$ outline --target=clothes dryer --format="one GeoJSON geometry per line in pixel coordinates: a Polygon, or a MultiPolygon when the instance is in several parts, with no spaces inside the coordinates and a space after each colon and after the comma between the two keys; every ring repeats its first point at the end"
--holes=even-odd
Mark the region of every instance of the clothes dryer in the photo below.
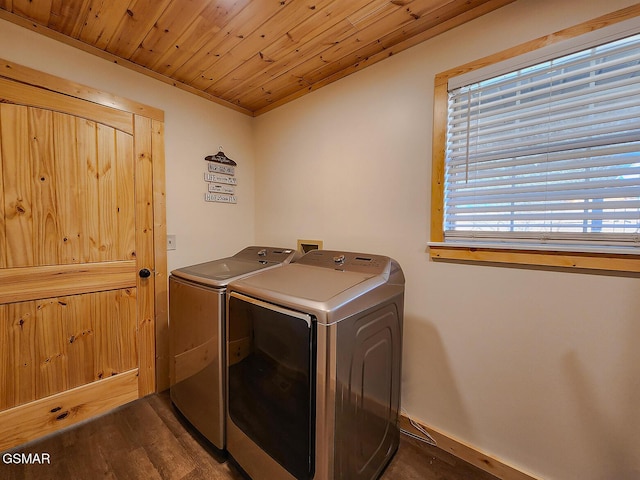
{"type": "Polygon", "coordinates": [[[172,271],[169,280],[169,312],[170,364],[170,396],[173,403],[189,422],[217,448],[225,449],[225,398],[224,391],[226,366],[225,345],[225,296],[228,283],[233,280],[242,278],[286,264],[298,257],[298,253],[292,249],[256,246],[249,246],[233,256],[182,268],[172,271]]]}
{"type": "Polygon", "coordinates": [[[377,479],[398,448],[404,292],[404,276],[398,263],[386,256],[322,250],[313,250],[294,263],[252,277],[230,282],[227,297],[227,339],[228,373],[227,450],[240,467],[255,480],[328,479],[367,480],[377,479]]]}

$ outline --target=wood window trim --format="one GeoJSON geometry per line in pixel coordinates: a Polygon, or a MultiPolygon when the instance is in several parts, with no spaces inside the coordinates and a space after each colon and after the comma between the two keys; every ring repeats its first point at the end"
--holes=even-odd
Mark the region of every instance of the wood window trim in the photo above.
{"type": "Polygon", "coordinates": [[[432,159],[431,203],[430,240],[429,252],[432,260],[442,260],[536,266],[607,271],[640,273],[640,254],[597,253],[589,252],[558,250],[558,251],[492,247],[473,247],[444,244],[443,216],[444,212],[444,184],[448,94],[447,86],[450,78],[536,50],[542,47],[563,41],[640,15],[640,3],[632,6],[607,14],[569,28],[536,39],[438,74],[435,76],[434,89],[432,159]]]}

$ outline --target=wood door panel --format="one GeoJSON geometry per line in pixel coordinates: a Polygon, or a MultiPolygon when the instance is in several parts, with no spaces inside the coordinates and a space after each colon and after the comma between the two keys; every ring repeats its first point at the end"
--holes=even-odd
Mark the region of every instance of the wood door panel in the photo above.
{"type": "Polygon", "coordinates": [[[0,353],[0,389],[3,393],[0,402],[0,411],[53,395],[69,389],[137,368],[136,315],[136,288],[60,297],[0,305],[0,336],[5,346],[0,353]]]}
{"type": "MultiPolygon", "coordinates": [[[[15,65],[0,76],[0,426],[0,450],[33,439],[156,390],[156,327],[166,331],[166,284],[164,161],[163,122],[146,118],[118,105],[132,105],[127,101],[46,75],[36,81],[35,72],[15,65]],[[96,105],[97,99],[109,97],[115,108],[96,105]],[[144,268],[153,273],[149,278],[139,278],[138,271],[144,268]],[[8,78],[16,72],[18,81],[8,78]],[[24,83],[25,71],[30,80],[24,83]]],[[[166,358],[166,345],[159,346],[159,355],[166,358]]],[[[136,110],[149,108],[136,104],[136,110]]]]}
{"type": "Polygon", "coordinates": [[[114,158],[115,154],[114,129],[98,123],[97,128],[97,157],[98,161],[97,168],[97,198],[98,208],[95,212],[95,219],[98,223],[99,241],[96,245],[97,249],[97,257],[91,260],[98,261],[106,261],[114,259],[115,255],[114,245],[116,241],[117,230],[115,214],[117,192],[115,188],[115,172],[114,158]]]}
{"type": "Polygon", "coordinates": [[[117,218],[117,236],[116,255],[118,259],[127,260],[132,260],[136,258],[135,235],[135,186],[133,180],[133,174],[135,170],[133,137],[120,131],[115,130],[116,148],[115,154],[116,170],[116,187],[117,193],[115,210],[117,218]]]}
{"type": "Polygon", "coordinates": [[[135,227],[133,137],[114,128],[68,115],[37,108],[8,105],[0,105],[4,187],[5,223],[3,234],[7,246],[4,261],[7,267],[19,267],[133,259],[135,255],[135,227]]]}
{"type": "Polygon", "coordinates": [[[56,203],[62,211],[58,219],[59,236],[63,239],[57,245],[59,262],[62,264],[81,263],[88,261],[88,237],[85,232],[86,226],[84,201],[86,197],[86,178],[80,164],[78,137],[76,124],[77,118],[67,114],[53,113],[53,120],[54,138],[65,138],[69,141],[55,141],[53,152],[57,167],[54,172],[56,189],[56,203]]]}
{"type": "Polygon", "coordinates": [[[92,301],[91,295],[72,295],[74,296],[59,297],[59,301],[64,303],[66,307],[63,312],[64,337],[67,341],[66,348],[68,371],[68,388],[74,388],[92,382],[96,378],[95,323],[94,317],[91,315],[92,301]]]}
{"type": "Polygon", "coordinates": [[[35,395],[35,375],[34,364],[32,360],[35,356],[35,326],[36,306],[35,302],[27,302],[19,304],[1,305],[0,310],[4,312],[0,317],[4,322],[1,329],[3,330],[2,336],[7,339],[3,350],[1,362],[5,383],[2,387],[3,407],[7,408],[29,402],[35,395]]]}
{"type": "Polygon", "coordinates": [[[85,231],[85,241],[83,245],[86,249],[84,252],[84,256],[87,262],[93,262],[98,261],[100,257],[99,253],[100,237],[99,223],[95,215],[90,214],[99,210],[99,203],[98,184],[99,178],[98,155],[98,147],[96,139],[97,131],[96,123],[88,120],[76,119],[77,125],[77,137],[78,159],[81,170],[81,175],[84,175],[84,182],[86,194],[84,201],[82,218],[85,231]]]}
{"type": "Polygon", "coordinates": [[[95,320],[95,367],[95,379],[103,379],[137,367],[138,362],[137,355],[136,332],[137,328],[136,317],[136,288],[116,291],[99,292],[92,295],[92,315],[95,320]]]}
{"type": "Polygon", "coordinates": [[[0,104],[0,135],[2,139],[4,216],[4,223],[6,239],[4,251],[6,267],[13,267],[33,264],[33,254],[32,243],[33,233],[31,211],[31,175],[29,157],[29,133],[27,107],[0,104]],[[23,160],[21,164],[13,160],[18,158],[23,160]]]}
{"type": "Polygon", "coordinates": [[[33,366],[32,374],[34,378],[35,391],[30,401],[49,396],[68,389],[68,358],[65,351],[65,344],[63,323],[63,314],[66,304],[57,298],[36,301],[36,311],[34,328],[35,332],[35,344],[34,348],[35,354],[32,358],[33,366]]]}
{"type": "MultiPolygon", "coordinates": [[[[32,191],[31,208],[33,265],[51,265],[58,264],[58,225],[59,219],[58,206],[56,200],[56,189],[54,172],[56,167],[53,149],[54,140],[53,135],[53,119],[52,112],[48,110],[28,108],[29,136],[32,191]]],[[[19,168],[24,168],[24,163],[18,160],[19,168]]],[[[22,241],[27,242],[29,238],[23,238],[22,241]]],[[[8,137],[5,141],[11,141],[8,137]]],[[[7,162],[13,160],[8,158],[7,162]]]]}

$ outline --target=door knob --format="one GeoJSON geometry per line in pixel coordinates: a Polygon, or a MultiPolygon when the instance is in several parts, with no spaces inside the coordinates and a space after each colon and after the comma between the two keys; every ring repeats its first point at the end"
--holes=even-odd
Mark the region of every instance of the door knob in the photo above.
{"type": "Polygon", "coordinates": [[[145,268],[144,268],[139,271],[139,277],[145,279],[143,278],[147,278],[151,276],[151,272],[149,269],[145,268]]]}

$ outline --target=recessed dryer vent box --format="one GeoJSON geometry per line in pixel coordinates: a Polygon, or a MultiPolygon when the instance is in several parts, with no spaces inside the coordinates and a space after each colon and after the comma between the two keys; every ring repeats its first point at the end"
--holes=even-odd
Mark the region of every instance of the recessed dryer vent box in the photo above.
{"type": "Polygon", "coordinates": [[[298,239],[297,243],[299,252],[306,253],[312,250],[321,250],[323,247],[323,240],[304,240],[298,239]]]}

